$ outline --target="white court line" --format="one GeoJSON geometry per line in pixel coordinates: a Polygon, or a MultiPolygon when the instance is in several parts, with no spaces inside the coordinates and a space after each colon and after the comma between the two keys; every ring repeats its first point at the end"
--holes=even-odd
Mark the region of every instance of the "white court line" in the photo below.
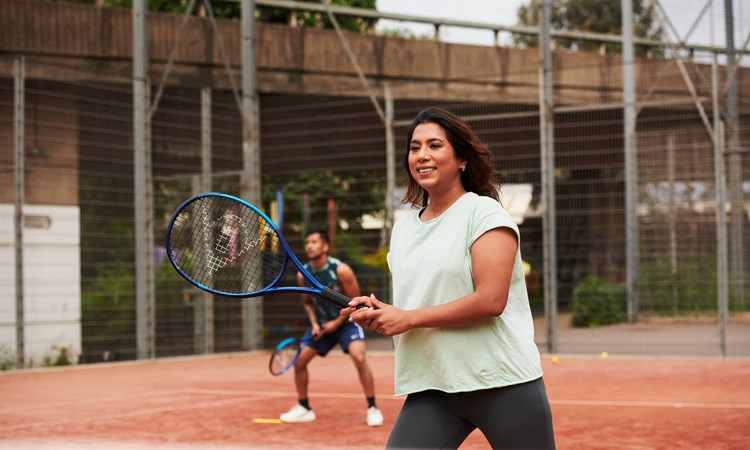
{"type": "MultiPolygon", "coordinates": [[[[235,396],[239,395],[254,396],[277,397],[297,396],[296,392],[290,391],[258,391],[236,390],[195,389],[191,388],[182,391],[185,393],[212,395],[228,395],[235,396]]],[[[362,398],[363,393],[319,393],[315,392],[315,397],[338,398],[355,398],[357,399],[362,398]]],[[[378,401],[381,397],[385,399],[403,400],[405,398],[397,398],[392,395],[394,394],[385,394],[382,393],[378,394],[378,401]]]]}
{"type": "Polygon", "coordinates": [[[711,403],[679,402],[632,401],[610,401],[588,400],[550,400],[551,404],[567,405],[574,406],[594,406],[611,407],[615,406],[626,407],[643,407],[666,408],[687,408],[710,409],[750,409],[750,404],[736,403],[738,404],[728,403],[711,403]]]}
{"type": "MultiPolygon", "coordinates": [[[[128,417],[133,417],[219,406],[247,402],[262,401],[270,397],[295,397],[296,393],[289,391],[259,391],[204,389],[185,389],[177,391],[169,391],[168,395],[180,394],[217,395],[237,397],[241,398],[208,401],[179,406],[155,408],[149,408],[126,412],[65,419],[35,422],[8,426],[0,426],[0,432],[7,431],[72,424],[91,423],[118,419],[128,417]]],[[[551,405],[614,407],[683,408],[708,409],[750,409],[750,404],[675,402],[630,401],[570,400],[550,400],[551,405]]],[[[361,398],[361,393],[316,393],[316,397],[339,398],[352,398],[357,399],[361,398]]],[[[403,401],[402,397],[384,396],[377,400],[394,400],[403,401]]],[[[156,394],[151,397],[162,396],[165,394],[156,394]]]]}
{"type": "Polygon", "coordinates": [[[239,403],[265,400],[262,398],[252,399],[243,398],[239,399],[229,399],[213,401],[194,403],[187,405],[170,407],[154,408],[150,408],[126,412],[109,414],[96,414],[95,416],[37,422],[7,426],[0,426],[0,432],[32,428],[46,427],[71,424],[91,423],[129,417],[145,416],[167,412],[181,411],[239,403]]]}
{"type": "MultiPolygon", "coordinates": [[[[153,398],[180,395],[219,395],[235,397],[230,399],[207,401],[178,406],[155,408],[149,408],[132,411],[108,414],[98,414],[91,416],[77,417],[5,426],[0,426],[0,432],[7,431],[74,424],[89,423],[112,420],[129,417],[133,417],[219,406],[245,402],[262,401],[270,397],[295,397],[296,393],[292,391],[258,391],[236,390],[200,389],[182,389],[169,391],[165,393],[148,395],[153,398]]],[[[362,394],[326,393],[319,393],[315,397],[344,398],[361,398],[362,394]]],[[[119,398],[109,397],[99,402],[104,403],[115,401],[119,398]]],[[[91,399],[86,403],[96,403],[95,399],[91,399]]],[[[31,409],[36,409],[37,405],[33,405],[31,409]]],[[[393,396],[389,398],[396,400],[393,396]]]]}
{"type": "MultiPolygon", "coordinates": [[[[75,404],[92,404],[112,402],[115,403],[125,398],[129,399],[138,398],[148,398],[167,397],[185,394],[185,389],[175,389],[160,392],[156,394],[152,392],[148,393],[137,393],[129,394],[125,396],[121,395],[115,395],[80,398],[75,400],[75,404]]],[[[35,409],[44,409],[70,406],[71,400],[62,400],[39,403],[35,403],[28,405],[22,403],[11,405],[0,406],[0,412],[11,412],[16,410],[27,411],[35,409]]]]}
{"type": "MultiPolygon", "coordinates": [[[[731,409],[750,409],[750,404],[744,403],[710,403],[688,402],[650,401],[623,401],[593,400],[550,400],[550,404],[556,404],[574,406],[595,406],[610,407],[614,406],[631,407],[679,408],[731,409]]],[[[242,395],[267,396],[280,397],[293,395],[293,393],[279,391],[275,392],[271,391],[247,391],[225,390],[201,389],[188,389],[184,392],[199,394],[224,395],[242,395]]],[[[332,398],[351,398],[360,399],[362,394],[358,393],[316,393],[316,396],[332,398]]],[[[381,393],[377,400],[403,400],[404,397],[383,396],[381,393]]]]}

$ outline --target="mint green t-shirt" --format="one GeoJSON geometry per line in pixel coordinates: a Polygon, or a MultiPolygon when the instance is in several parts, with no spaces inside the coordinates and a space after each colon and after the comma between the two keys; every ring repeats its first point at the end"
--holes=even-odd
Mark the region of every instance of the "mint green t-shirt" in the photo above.
{"type": "Polygon", "coordinates": [[[471,255],[471,245],[485,232],[498,227],[512,228],[518,238],[519,248],[516,253],[507,305],[502,314],[474,325],[456,328],[418,328],[394,337],[395,353],[395,392],[397,396],[433,389],[451,393],[472,391],[522,383],[542,377],[539,351],[534,341],[534,330],[522,266],[519,229],[511,216],[494,199],[469,192],[465,194],[437,218],[422,223],[417,211],[402,218],[394,225],[388,259],[393,281],[393,304],[398,308],[410,310],[449,302],[474,292],[471,255]]]}

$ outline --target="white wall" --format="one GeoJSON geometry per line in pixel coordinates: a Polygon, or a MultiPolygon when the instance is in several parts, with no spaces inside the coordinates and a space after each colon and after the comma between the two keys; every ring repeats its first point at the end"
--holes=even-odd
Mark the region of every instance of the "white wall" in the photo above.
{"type": "MultiPolygon", "coordinates": [[[[80,227],[78,206],[25,205],[24,212],[26,220],[23,232],[24,252],[24,275],[25,359],[27,367],[42,365],[45,358],[56,359],[62,348],[67,348],[74,361],[81,352],[80,227]]],[[[0,204],[0,345],[15,355],[16,345],[16,308],[15,265],[13,205],[0,204]]]]}

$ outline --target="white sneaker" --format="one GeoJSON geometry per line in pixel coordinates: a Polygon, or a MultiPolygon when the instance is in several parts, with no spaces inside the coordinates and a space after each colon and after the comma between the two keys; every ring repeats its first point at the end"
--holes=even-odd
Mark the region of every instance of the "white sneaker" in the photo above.
{"type": "Polygon", "coordinates": [[[374,406],[369,408],[368,407],[366,421],[368,426],[372,427],[383,426],[383,416],[380,410],[374,406]]]}
{"type": "Polygon", "coordinates": [[[311,422],[316,420],[316,414],[311,410],[309,410],[299,404],[295,404],[289,411],[280,415],[280,420],[286,423],[296,423],[311,422]]]}

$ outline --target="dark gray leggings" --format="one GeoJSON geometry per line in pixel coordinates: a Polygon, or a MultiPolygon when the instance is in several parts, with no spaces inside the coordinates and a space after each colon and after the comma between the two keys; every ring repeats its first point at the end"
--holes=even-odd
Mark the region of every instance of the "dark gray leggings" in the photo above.
{"type": "Polygon", "coordinates": [[[479,428],[494,449],[555,449],[555,444],[551,412],[543,380],[540,378],[530,382],[506,387],[459,393],[449,393],[431,390],[408,395],[391,432],[387,445],[387,449],[457,449],[473,430],[479,428]]]}

